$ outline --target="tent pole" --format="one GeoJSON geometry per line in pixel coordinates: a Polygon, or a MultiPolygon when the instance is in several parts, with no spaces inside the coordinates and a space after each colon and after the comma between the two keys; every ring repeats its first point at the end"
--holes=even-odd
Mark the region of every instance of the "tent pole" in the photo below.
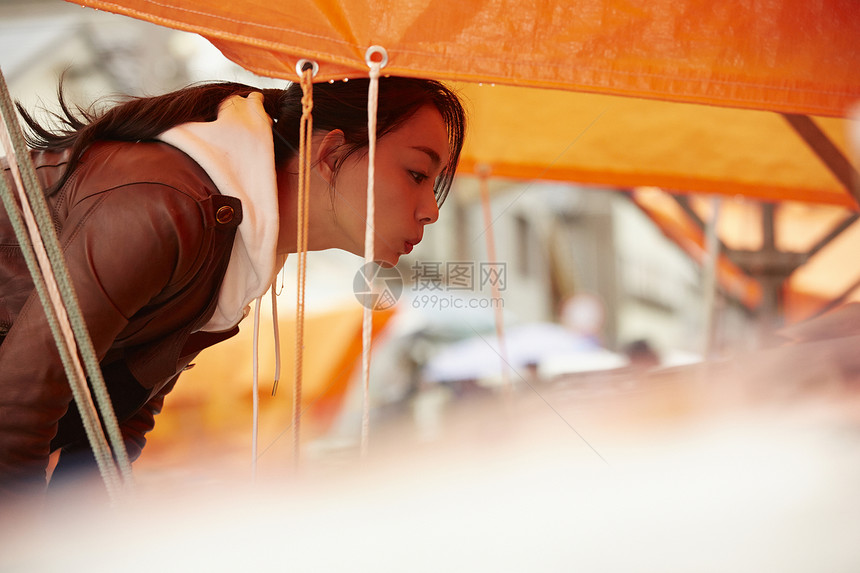
{"type": "MultiPolygon", "coordinates": [[[[771,346],[772,338],[772,332],[778,324],[779,316],[781,309],[781,292],[783,283],[792,272],[787,270],[778,271],[774,268],[762,268],[756,275],[762,287],[763,295],[762,304],[760,312],[760,346],[771,346]]],[[[775,213],[776,207],[773,203],[764,202],[761,209],[762,239],[761,257],[765,260],[777,261],[781,254],[776,247],[775,213]]]]}
{"type": "Polygon", "coordinates": [[[705,229],[706,249],[706,256],[703,267],[704,327],[703,359],[707,360],[711,358],[714,352],[714,347],[716,316],[717,274],[717,265],[721,247],[717,230],[721,201],[720,197],[714,196],[710,200],[711,212],[705,229]]]}
{"type": "MultiPolygon", "coordinates": [[[[512,395],[513,387],[509,370],[511,369],[506,347],[502,300],[498,281],[492,281],[491,283],[495,322],[501,369],[501,381],[503,390],[508,398],[512,395]]],[[[497,263],[491,205],[489,191],[489,182],[490,170],[489,166],[483,165],[478,169],[483,216],[486,229],[487,253],[488,264],[494,267],[497,263]]]]}

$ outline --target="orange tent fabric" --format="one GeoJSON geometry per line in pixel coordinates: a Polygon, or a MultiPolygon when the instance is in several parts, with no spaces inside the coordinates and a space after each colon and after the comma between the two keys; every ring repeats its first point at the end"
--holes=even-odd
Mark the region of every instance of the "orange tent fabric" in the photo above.
{"type": "Polygon", "coordinates": [[[857,208],[855,199],[778,113],[809,114],[845,157],[848,107],[860,100],[860,51],[856,47],[860,24],[855,0],[786,0],[768,3],[727,0],[718,4],[703,0],[589,0],[570,3],[512,0],[422,0],[406,3],[390,0],[295,0],[286,4],[256,0],[77,0],[81,4],[204,35],[228,57],[248,69],[267,76],[295,79],[296,60],[307,57],[320,63],[320,80],[362,76],[368,72],[363,53],[371,45],[384,45],[390,57],[385,73],[465,81],[462,90],[470,104],[471,124],[460,172],[474,172],[477,165],[486,164],[496,176],[565,180],[625,187],[654,186],[685,192],[740,194],[765,200],[795,200],[857,208]]]}
{"type": "MultiPolygon", "coordinates": [[[[855,201],[843,185],[779,113],[583,93],[471,84],[461,88],[470,109],[470,130],[462,160],[462,171],[473,172],[479,163],[489,167],[493,175],[525,179],[548,179],[624,187],[653,186],[675,191],[752,196],[760,199],[811,202],[856,208],[855,201]]],[[[818,117],[813,119],[845,156],[849,155],[845,119],[818,117]]]]}
{"type": "Polygon", "coordinates": [[[752,2],[742,0],[584,0],[573,2],[506,0],[293,0],[287,3],[258,0],[78,0],[81,4],[204,35],[233,61],[262,75],[293,79],[296,58],[312,58],[320,62],[322,80],[365,73],[364,50],[373,44],[385,46],[391,58],[386,73],[478,82],[489,82],[818,115],[843,116],[848,106],[860,97],[860,51],[856,47],[860,26],[855,0],[752,2]]]}

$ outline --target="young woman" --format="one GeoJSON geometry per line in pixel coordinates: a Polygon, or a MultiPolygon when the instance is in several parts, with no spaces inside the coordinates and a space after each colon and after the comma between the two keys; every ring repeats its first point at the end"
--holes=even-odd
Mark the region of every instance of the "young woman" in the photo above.
{"type": "MultiPolygon", "coordinates": [[[[46,129],[21,110],[30,131],[32,154],[131,458],[136,460],[166,396],[182,371],[201,350],[236,334],[250,302],[268,290],[286,254],[296,251],[296,206],[301,88],[297,83],[284,90],[260,90],[233,82],[194,86],[162,96],[129,100],[106,111],[72,113],[61,100],[64,128],[57,132],[46,129]]],[[[90,450],[55,345],[5,211],[0,218],[0,494],[43,487],[50,453],[62,448],[58,469],[70,456],[90,450]]],[[[378,260],[393,264],[423,238],[425,226],[434,222],[451,184],[463,144],[465,117],[457,96],[436,81],[392,77],[380,79],[376,164],[375,254],[378,260]]],[[[308,250],[339,248],[362,256],[364,247],[367,169],[367,79],[314,85],[313,133],[308,250]]],[[[14,185],[6,168],[7,183],[14,185]]]]}

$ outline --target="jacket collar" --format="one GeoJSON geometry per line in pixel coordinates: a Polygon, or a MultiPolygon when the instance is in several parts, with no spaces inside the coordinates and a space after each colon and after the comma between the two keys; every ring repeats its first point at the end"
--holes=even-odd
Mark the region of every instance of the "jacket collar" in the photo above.
{"type": "Polygon", "coordinates": [[[276,255],[279,227],[278,204],[271,119],[264,110],[261,92],[254,92],[245,97],[233,96],[222,102],[216,121],[187,123],[173,128],[160,135],[159,139],[185,152],[204,169],[222,194],[238,198],[242,201],[243,219],[237,230],[227,270],[220,290],[215,312],[202,330],[213,332],[231,329],[248,314],[250,303],[267,291],[284,259],[276,255]]]}

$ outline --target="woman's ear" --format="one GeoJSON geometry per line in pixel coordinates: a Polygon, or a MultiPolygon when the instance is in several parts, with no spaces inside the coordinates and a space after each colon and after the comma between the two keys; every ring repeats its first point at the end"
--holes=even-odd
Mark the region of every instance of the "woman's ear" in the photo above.
{"type": "Polygon", "coordinates": [[[342,148],[345,142],[345,136],[341,130],[337,129],[328,132],[322,138],[317,149],[317,157],[316,165],[321,174],[326,182],[331,183],[334,175],[335,167],[340,156],[342,148]]]}

